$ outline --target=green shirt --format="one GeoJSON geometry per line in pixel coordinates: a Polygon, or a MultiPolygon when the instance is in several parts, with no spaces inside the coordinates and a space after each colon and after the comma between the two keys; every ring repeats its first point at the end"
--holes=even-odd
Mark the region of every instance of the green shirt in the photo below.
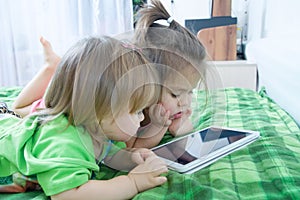
{"type": "Polygon", "coordinates": [[[4,118],[0,118],[0,177],[8,176],[16,172],[19,172],[27,176],[36,175],[39,183],[47,196],[50,196],[79,186],[87,182],[91,177],[92,171],[100,171],[95,159],[92,141],[90,135],[81,128],[72,126],[68,126],[68,121],[66,117],[61,116],[45,124],[40,125],[37,117],[32,117],[24,120],[11,116],[4,118]]]}

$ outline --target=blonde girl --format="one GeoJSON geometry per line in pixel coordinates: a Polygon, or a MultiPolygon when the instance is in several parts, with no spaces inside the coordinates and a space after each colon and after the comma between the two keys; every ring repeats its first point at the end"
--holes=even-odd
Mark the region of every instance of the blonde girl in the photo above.
{"type": "MultiPolygon", "coordinates": [[[[145,118],[141,124],[142,127],[138,130],[138,137],[133,138],[126,143],[128,147],[140,147],[151,148],[159,144],[166,132],[170,132],[172,136],[179,136],[187,133],[193,130],[193,125],[190,119],[192,113],[191,106],[193,91],[201,83],[205,83],[205,79],[206,61],[205,63],[206,52],[204,47],[194,34],[182,26],[171,17],[159,0],[151,0],[152,5],[147,5],[138,12],[137,17],[136,27],[134,35],[134,42],[157,68],[160,76],[159,84],[161,85],[161,92],[159,100],[143,111],[145,118]],[[159,20],[164,21],[165,25],[156,22],[159,20]]],[[[22,91],[15,102],[13,107],[15,112],[23,116],[40,108],[44,107],[42,97],[46,88],[44,80],[49,80],[56,66],[55,64],[59,58],[53,51],[50,43],[42,38],[41,42],[43,46],[45,54],[46,66],[41,71],[22,91]]]]}
{"type": "Polygon", "coordinates": [[[174,136],[179,136],[187,133],[193,130],[193,126],[190,117],[192,113],[191,107],[193,90],[201,84],[205,79],[206,61],[205,63],[206,52],[204,47],[194,34],[182,26],[171,17],[159,0],[151,0],[151,4],[147,5],[138,12],[134,39],[134,43],[140,47],[145,55],[149,58],[151,62],[156,63],[160,76],[161,91],[160,100],[148,108],[144,110],[146,120],[142,121],[142,126],[139,130],[138,137],[127,142],[128,146],[143,147],[152,147],[158,144],[168,130],[174,136]],[[164,22],[168,25],[162,25],[159,20],[164,22]]]}
{"type": "Polygon", "coordinates": [[[157,101],[159,91],[156,86],[157,76],[155,68],[149,65],[144,57],[139,51],[128,48],[128,45],[110,37],[90,38],[83,39],[77,43],[63,56],[50,84],[45,97],[45,108],[22,119],[11,115],[0,118],[0,177],[7,176],[17,172],[27,176],[36,176],[38,182],[47,196],[53,199],[119,199],[130,199],[140,192],[162,184],[167,180],[161,174],[167,172],[167,167],[152,151],[145,149],[117,150],[111,151],[113,141],[126,141],[135,135],[144,117],[141,111],[157,101]],[[121,170],[129,170],[128,175],[119,176],[109,180],[91,180],[92,173],[99,171],[98,163],[103,163],[111,167],[121,170]]]}

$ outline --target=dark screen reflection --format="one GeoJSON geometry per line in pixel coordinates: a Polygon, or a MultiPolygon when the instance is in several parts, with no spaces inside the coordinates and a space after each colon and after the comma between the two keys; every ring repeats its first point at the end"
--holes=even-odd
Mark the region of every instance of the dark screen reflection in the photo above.
{"type": "Polygon", "coordinates": [[[229,130],[224,130],[217,128],[210,128],[187,136],[154,150],[155,153],[159,156],[175,162],[179,163],[183,165],[187,164],[199,158],[205,158],[211,153],[217,150],[237,141],[245,137],[246,137],[247,133],[237,131],[229,130]]]}

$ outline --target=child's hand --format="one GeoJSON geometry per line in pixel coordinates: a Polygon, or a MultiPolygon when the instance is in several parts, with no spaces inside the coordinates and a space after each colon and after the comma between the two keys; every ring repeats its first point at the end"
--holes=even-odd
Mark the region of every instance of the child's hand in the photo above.
{"type": "Polygon", "coordinates": [[[161,104],[153,104],[149,109],[149,116],[151,120],[151,124],[152,124],[159,127],[168,127],[172,122],[169,118],[170,116],[170,112],[165,109],[161,104]]]}
{"type": "Polygon", "coordinates": [[[129,172],[128,176],[132,181],[134,183],[136,188],[138,192],[141,192],[154,187],[161,185],[167,181],[167,178],[163,176],[159,176],[162,174],[168,172],[168,170],[166,164],[158,157],[153,153],[154,154],[149,155],[144,162],[144,163],[140,164],[131,171],[129,172]]]}
{"type": "Polygon", "coordinates": [[[132,154],[131,158],[133,163],[139,164],[143,164],[148,157],[155,156],[154,152],[148,149],[144,148],[136,148],[138,149],[133,149],[131,150],[132,154]]]}

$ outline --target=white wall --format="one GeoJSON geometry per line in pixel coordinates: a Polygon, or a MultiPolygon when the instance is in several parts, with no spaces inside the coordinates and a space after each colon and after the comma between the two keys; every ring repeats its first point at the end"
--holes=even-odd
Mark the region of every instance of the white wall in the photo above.
{"type": "Polygon", "coordinates": [[[186,19],[195,19],[210,18],[211,5],[211,0],[162,0],[161,1],[164,5],[173,18],[182,25],[184,25],[185,18],[186,19]]]}

